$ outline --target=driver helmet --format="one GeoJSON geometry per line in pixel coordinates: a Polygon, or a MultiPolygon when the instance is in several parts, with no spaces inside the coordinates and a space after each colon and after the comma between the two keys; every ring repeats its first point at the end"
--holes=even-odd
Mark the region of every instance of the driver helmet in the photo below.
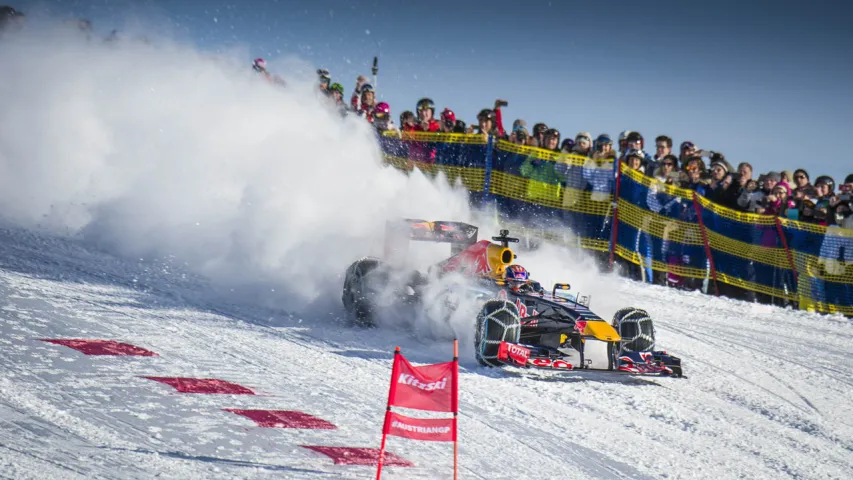
{"type": "Polygon", "coordinates": [[[506,268],[505,275],[505,280],[508,282],[517,284],[522,283],[526,283],[529,279],[529,273],[523,266],[519,265],[511,265],[506,268]]]}

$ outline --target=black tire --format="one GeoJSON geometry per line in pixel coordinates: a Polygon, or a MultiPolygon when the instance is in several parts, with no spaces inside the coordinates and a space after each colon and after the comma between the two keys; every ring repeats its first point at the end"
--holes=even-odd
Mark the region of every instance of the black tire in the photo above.
{"type": "Polygon", "coordinates": [[[505,364],[497,360],[499,346],[501,341],[517,343],[520,337],[521,325],[519,314],[516,306],[511,302],[504,300],[489,300],[483,305],[477,317],[475,336],[475,357],[481,365],[493,367],[501,367],[505,364]]]}
{"type": "Polygon", "coordinates": [[[646,310],[630,307],[621,309],[615,313],[612,324],[622,338],[620,351],[644,351],[653,350],[655,345],[655,331],[652,319],[646,310]]]}
{"type": "Polygon", "coordinates": [[[380,260],[373,258],[364,258],[355,262],[347,269],[342,294],[342,301],[350,321],[357,326],[368,327],[373,327],[377,324],[376,320],[377,310],[374,297],[375,293],[368,287],[366,280],[369,274],[379,269],[381,265],[380,260]]]}

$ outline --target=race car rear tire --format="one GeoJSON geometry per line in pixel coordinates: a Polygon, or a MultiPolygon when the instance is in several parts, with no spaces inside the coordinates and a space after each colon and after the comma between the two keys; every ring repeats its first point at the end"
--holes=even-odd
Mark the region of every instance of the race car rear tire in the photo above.
{"type": "Polygon", "coordinates": [[[377,270],[381,266],[381,262],[374,258],[364,258],[355,262],[347,269],[342,294],[342,300],[349,319],[353,324],[364,327],[371,327],[376,326],[377,307],[374,298],[375,293],[368,289],[365,280],[368,274],[377,270]]]}
{"type": "Polygon", "coordinates": [[[502,367],[504,364],[498,360],[498,352],[501,341],[518,343],[520,337],[521,327],[520,317],[516,306],[511,302],[504,300],[488,300],[482,307],[477,317],[475,336],[475,357],[481,365],[493,367],[502,367]]]}
{"type": "Polygon", "coordinates": [[[649,351],[654,349],[655,343],[655,331],[652,319],[648,313],[644,310],[632,307],[621,309],[615,313],[612,325],[617,331],[622,338],[620,351],[649,351]]]}

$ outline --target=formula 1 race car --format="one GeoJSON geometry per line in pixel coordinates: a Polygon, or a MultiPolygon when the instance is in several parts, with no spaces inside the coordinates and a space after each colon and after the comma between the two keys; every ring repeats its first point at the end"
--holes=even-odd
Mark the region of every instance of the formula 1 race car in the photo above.
{"type": "MultiPolygon", "coordinates": [[[[426,290],[446,276],[457,275],[465,279],[462,289],[457,286],[447,291],[474,301],[480,306],[475,325],[475,357],[480,364],[493,367],[512,366],[570,371],[582,369],[682,377],[681,359],[662,351],[654,351],[655,332],[652,320],[644,310],[633,308],[620,309],[609,323],[588,309],[590,298],[572,293],[569,284],[556,284],[547,292],[539,283],[529,278],[525,268],[513,263],[517,256],[508,245],[519,241],[504,230],[490,240],[477,240],[478,227],[460,222],[406,220],[386,224],[385,260],[369,257],[356,260],[346,271],[341,301],[353,323],[365,326],[375,325],[380,309],[426,308],[426,290]],[[445,242],[451,244],[451,256],[429,268],[427,274],[402,268],[400,259],[406,257],[409,241],[445,242]]],[[[453,306],[459,301],[437,300],[453,306]]]]}

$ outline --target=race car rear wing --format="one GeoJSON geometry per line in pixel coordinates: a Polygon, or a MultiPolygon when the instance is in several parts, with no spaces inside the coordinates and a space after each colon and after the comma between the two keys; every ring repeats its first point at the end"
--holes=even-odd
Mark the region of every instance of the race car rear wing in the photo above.
{"type": "Polygon", "coordinates": [[[455,255],[478,241],[478,227],[463,222],[445,221],[429,221],[418,219],[401,219],[386,221],[385,250],[385,258],[387,262],[406,257],[408,250],[409,241],[419,241],[451,244],[451,255],[455,255]]]}

